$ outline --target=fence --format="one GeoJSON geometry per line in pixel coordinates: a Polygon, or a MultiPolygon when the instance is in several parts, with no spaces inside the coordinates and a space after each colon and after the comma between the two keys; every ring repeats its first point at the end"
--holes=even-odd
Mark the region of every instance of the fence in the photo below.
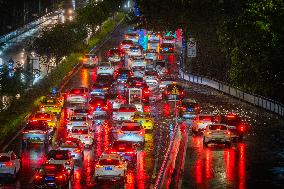
{"type": "Polygon", "coordinates": [[[0,43],[5,43],[9,41],[14,38],[15,38],[24,33],[34,28],[35,28],[41,24],[53,18],[51,17],[54,16],[61,14],[60,13],[59,11],[55,11],[57,12],[49,13],[41,17],[36,20],[29,23],[21,27],[16,30],[9,33],[5,35],[0,36],[0,43]]]}
{"type": "Polygon", "coordinates": [[[227,94],[244,101],[272,112],[277,114],[281,116],[284,116],[284,105],[280,103],[264,97],[258,95],[252,94],[247,93],[239,89],[230,86],[224,83],[206,78],[201,76],[186,73],[182,70],[179,70],[179,74],[181,78],[187,81],[204,85],[211,87],[217,90],[227,94]]]}

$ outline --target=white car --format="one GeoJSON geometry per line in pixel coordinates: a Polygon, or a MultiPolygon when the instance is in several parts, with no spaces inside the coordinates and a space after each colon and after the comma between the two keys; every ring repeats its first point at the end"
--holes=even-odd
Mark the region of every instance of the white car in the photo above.
{"type": "Polygon", "coordinates": [[[208,125],[207,125],[204,133],[203,142],[204,147],[208,147],[208,144],[212,143],[217,144],[221,144],[219,143],[225,144],[226,147],[230,147],[231,145],[231,134],[228,127],[226,125],[222,124],[210,124],[208,125]]]}
{"type": "Polygon", "coordinates": [[[146,66],[142,66],[144,65],[140,66],[132,66],[131,69],[133,73],[133,76],[136,77],[143,78],[145,76],[146,66]]]}
{"type": "Polygon", "coordinates": [[[192,120],[192,132],[195,134],[203,133],[203,132],[206,128],[207,125],[212,124],[215,122],[216,122],[216,117],[215,115],[203,114],[199,114],[193,119],[192,120]]]}
{"type": "Polygon", "coordinates": [[[92,54],[87,54],[83,56],[82,62],[83,66],[87,68],[88,67],[95,67],[98,63],[98,57],[96,55],[92,54]]]}
{"type": "Polygon", "coordinates": [[[120,62],[122,59],[123,54],[121,50],[117,48],[111,48],[107,53],[108,61],[113,62],[120,62]]]}
{"type": "Polygon", "coordinates": [[[164,36],[162,39],[162,43],[166,43],[175,44],[176,43],[176,39],[172,36],[164,36]]]}
{"type": "Polygon", "coordinates": [[[153,60],[153,61],[157,60],[158,56],[158,54],[156,50],[152,49],[148,49],[145,54],[145,59],[149,60],[153,60]]]}
{"type": "Polygon", "coordinates": [[[140,123],[136,122],[123,122],[120,128],[117,129],[117,140],[122,141],[128,141],[136,143],[140,143],[140,144],[144,145],[145,139],[145,130],[141,125],[140,123]]]}
{"type": "Polygon", "coordinates": [[[95,166],[95,177],[97,181],[102,180],[120,180],[124,181],[125,177],[126,179],[127,163],[123,157],[118,154],[113,154],[103,153],[99,158],[97,163],[95,166]]]}
{"type": "Polygon", "coordinates": [[[113,65],[109,62],[103,62],[99,64],[97,68],[97,75],[113,75],[113,74],[115,70],[114,66],[111,66],[113,65]]]}
{"type": "Polygon", "coordinates": [[[82,115],[72,115],[69,119],[68,117],[67,127],[67,131],[70,131],[71,130],[73,126],[91,126],[90,123],[90,122],[87,117],[88,116],[82,115]]]}
{"type": "Polygon", "coordinates": [[[143,56],[143,51],[141,47],[139,46],[132,46],[134,47],[130,47],[127,53],[129,57],[130,56],[139,56],[137,57],[143,56]]]}
{"type": "Polygon", "coordinates": [[[84,145],[86,148],[90,148],[93,144],[93,137],[90,132],[90,127],[86,126],[73,126],[71,130],[68,134],[68,137],[75,138],[79,139],[84,145]]]}
{"type": "Polygon", "coordinates": [[[153,80],[149,79],[147,79],[145,80],[148,87],[149,87],[149,91],[158,91],[159,87],[159,83],[158,80],[152,79],[153,80]]]}
{"type": "Polygon", "coordinates": [[[128,104],[122,104],[119,108],[117,112],[113,112],[113,120],[118,121],[120,121],[131,120],[133,115],[134,115],[137,110],[135,106],[136,105],[128,104]]]}
{"type": "Polygon", "coordinates": [[[7,178],[8,177],[12,177],[10,178],[16,179],[17,173],[18,175],[20,168],[21,170],[21,161],[19,157],[17,157],[17,155],[12,151],[10,151],[6,153],[0,153],[0,175],[2,178],[2,176],[7,178]]]}
{"type": "Polygon", "coordinates": [[[138,43],[139,39],[139,35],[135,33],[127,33],[126,35],[125,33],[125,38],[126,40],[130,40],[134,43],[138,43]]]}
{"type": "Polygon", "coordinates": [[[49,164],[62,164],[70,173],[74,171],[74,160],[72,156],[70,151],[68,150],[50,150],[47,155],[46,163],[49,164]]]}
{"type": "Polygon", "coordinates": [[[66,100],[67,102],[76,103],[86,103],[88,102],[89,92],[88,88],[82,87],[78,87],[80,88],[74,88],[67,92],[66,96],[66,100]]]}
{"type": "Polygon", "coordinates": [[[145,59],[143,58],[145,57],[140,56],[142,57],[133,57],[127,58],[127,66],[128,68],[132,68],[134,66],[145,66],[146,68],[147,63],[145,59]]]}
{"type": "Polygon", "coordinates": [[[163,90],[164,89],[168,86],[168,85],[173,84],[175,83],[177,79],[173,76],[171,75],[166,75],[160,78],[159,88],[163,90]]]}
{"type": "Polygon", "coordinates": [[[161,35],[159,33],[153,32],[148,32],[148,42],[154,42],[159,43],[160,41],[161,35]]]}
{"type": "Polygon", "coordinates": [[[123,40],[120,45],[120,50],[124,51],[124,53],[127,53],[130,47],[134,46],[134,45],[133,41],[129,40],[123,40]]]}

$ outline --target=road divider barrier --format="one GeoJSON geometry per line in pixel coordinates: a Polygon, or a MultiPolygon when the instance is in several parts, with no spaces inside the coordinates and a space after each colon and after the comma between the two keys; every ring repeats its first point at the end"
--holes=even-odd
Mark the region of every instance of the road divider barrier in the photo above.
{"type": "Polygon", "coordinates": [[[209,79],[205,77],[187,73],[181,69],[180,68],[179,73],[180,78],[186,81],[203,85],[205,85],[217,90],[234,97],[238,99],[259,107],[274,113],[280,116],[284,117],[284,105],[281,103],[255,94],[250,94],[222,82],[217,81],[215,80],[209,79]]]}

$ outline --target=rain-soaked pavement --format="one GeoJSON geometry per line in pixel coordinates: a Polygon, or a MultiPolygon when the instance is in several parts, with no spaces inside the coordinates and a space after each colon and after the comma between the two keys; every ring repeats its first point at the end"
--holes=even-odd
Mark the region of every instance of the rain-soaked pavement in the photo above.
{"type": "MultiPolygon", "coordinates": [[[[186,121],[179,122],[181,128],[187,128],[181,131],[179,143],[173,151],[178,155],[174,156],[175,166],[171,175],[167,175],[167,180],[166,188],[240,188],[240,189],[261,187],[282,188],[284,177],[283,160],[284,156],[283,149],[283,121],[276,116],[227,96],[205,86],[190,84],[187,90],[188,97],[196,99],[201,105],[203,113],[232,112],[239,113],[250,125],[249,134],[244,138],[243,142],[234,144],[231,148],[202,148],[202,136],[193,136],[190,131],[190,122],[186,121]]],[[[84,188],[136,188],[143,189],[152,187],[156,177],[160,170],[170,139],[173,135],[173,130],[175,122],[174,115],[174,104],[162,101],[151,102],[145,109],[151,112],[155,120],[155,126],[152,132],[147,133],[145,137],[146,140],[144,149],[138,152],[137,165],[127,171],[127,176],[125,184],[113,182],[96,183],[93,177],[95,164],[97,159],[109,144],[114,140],[111,132],[113,125],[111,120],[104,120],[104,124],[100,126],[95,134],[95,143],[92,149],[86,149],[84,153],[84,159],[83,163],[76,165],[74,177],[70,184],[71,188],[77,189],[84,188]]],[[[37,145],[26,148],[22,148],[21,141],[20,135],[6,150],[13,150],[22,157],[22,170],[15,184],[11,184],[3,183],[0,188],[31,188],[35,169],[39,167],[45,160],[45,155],[51,147],[46,148],[43,146],[37,145]]],[[[95,69],[88,69],[82,68],[76,74],[67,84],[66,89],[81,86],[92,86],[96,73],[95,69]]],[[[127,29],[127,26],[121,26],[112,36],[110,40],[99,50],[98,54],[104,55],[107,49],[118,45],[127,29]]],[[[66,135],[65,127],[59,127],[64,123],[61,121],[54,138],[58,139],[66,135]]]]}

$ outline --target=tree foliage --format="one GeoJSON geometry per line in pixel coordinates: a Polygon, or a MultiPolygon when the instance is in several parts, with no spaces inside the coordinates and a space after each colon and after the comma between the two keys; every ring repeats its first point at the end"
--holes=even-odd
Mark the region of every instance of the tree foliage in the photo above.
{"type": "Polygon", "coordinates": [[[192,63],[192,71],[196,73],[213,77],[230,83],[247,91],[257,93],[269,97],[284,101],[284,69],[282,65],[284,60],[284,2],[280,0],[210,0],[206,1],[194,0],[189,1],[183,0],[139,0],[138,2],[147,21],[147,28],[157,30],[164,30],[175,29],[180,26],[186,33],[187,37],[191,36],[196,38],[198,42],[198,56],[192,63]]]}

